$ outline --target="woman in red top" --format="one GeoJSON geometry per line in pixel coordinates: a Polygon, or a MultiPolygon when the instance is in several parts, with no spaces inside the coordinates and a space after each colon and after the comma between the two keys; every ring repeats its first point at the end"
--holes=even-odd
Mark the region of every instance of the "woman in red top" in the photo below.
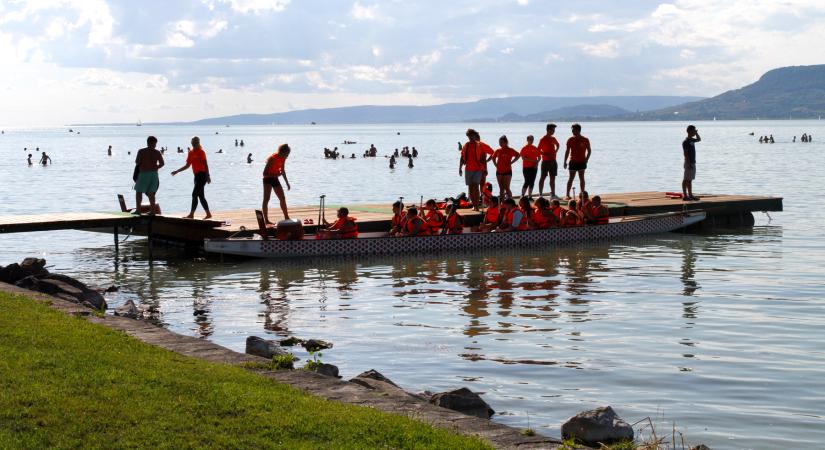
{"type": "Polygon", "coordinates": [[[340,207],[337,213],[338,220],[331,225],[324,219],[324,224],[328,228],[321,231],[321,237],[324,239],[353,239],[358,237],[358,228],[355,218],[348,216],[349,212],[347,207],[340,207]]]}
{"type": "Polygon", "coordinates": [[[527,195],[532,197],[532,192],[537,174],[538,170],[538,164],[540,156],[540,152],[538,148],[533,145],[534,138],[531,134],[527,138],[527,144],[521,149],[520,154],[523,164],[523,170],[524,182],[521,194],[523,196],[527,195]]]}
{"type": "Polygon", "coordinates": [[[509,198],[513,196],[510,187],[512,177],[512,164],[520,158],[520,154],[508,146],[508,140],[506,136],[501,136],[499,139],[500,148],[495,151],[492,158],[496,166],[496,175],[499,186],[500,198],[509,198]]]}
{"type": "Polygon", "coordinates": [[[390,235],[398,235],[402,230],[405,224],[406,220],[406,215],[402,201],[396,201],[392,206],[393,215],[391,223],[390,235]]]}
{"type": "Polygon", "coordinates": [[[192,149],[188,152],[185,165],[177,170],[170,172],[173,176],[187,169],[191,166],[194,174],[194,188],[192,192],[192,197],[190,213],[185,218],[193,219],[199,200],[206,214],[204,219],[208,219],[212,217],[208,204],[205,198],[205,185],[211,182],[205,151],[202,149],[199,137],[195,136],[191,140],[192,149]]]}
{"type": "Polygon", "coordinates": [[[464,221],[462,216],[458,214],[457,210],[458,208],[458,203],[453,203],[448,206],[448,213],[445,224],[445,234],[461,234],[463,231],[463,227],[464,221]]]}
{"type": "Polygon", "coordinates": [[[287,207],[283,190],[278,178],[282,176],[289,191],[291,188],[285,170],[285,162],[289,155],[291,150],[287,143],[279,146],[278,150],[269,157],[263,172],[263,188],[264,192],[262,210],[264,218],[268,224],[272,224],[268,217],[268,203],[273,189],[279,200],[280,206],[285,219],[289,219],[287,207]]]}
{"type": "Polygon", "coordinates": [[[501,211],[498,197],[494,196],[490,198],[490,202],[483,218],[482,222],[475,231],[480,231],[484,232],[491,231],[497,228],[501,220],[501,211]]]}

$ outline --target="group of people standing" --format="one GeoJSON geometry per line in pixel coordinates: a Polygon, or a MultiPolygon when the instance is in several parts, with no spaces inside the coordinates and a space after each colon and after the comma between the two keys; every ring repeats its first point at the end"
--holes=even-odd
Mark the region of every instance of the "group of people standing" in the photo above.
{"type": "MultiPolygon", "coordinates": [[[[533,135],[527,136],[525,144],[519,152],[509,146],[509,140],[506,135],[499,138],[499,148],[495,150],[481,140],[480,134],[475,129],[468,129],[466,133],[468,141],[460,147],[459,175],[464,176],[472,205],[474,210],[479,210],[481,203],[480,194],[485,186],[488,173],[487,164],[490,160],[494,163],[499,189],[499,195],[502,200],[514,197],[511,189],[512,165],[521,158],[524,178],[521,195],[532,197],[536,176],[540,174],[538,190],[539,196],[543,196],[545,180],[549,179],[550,197],[556,199],[556,178],[558,174],[557,154],[561,146],[555,137],[556,125],[551,123],[546,125],[546,132],[535,147],[533,135]]],[[[589,139],[581,135],[581,124],[573,124],[571,128],[572,136],[567,140],[563,166],[569,173],[565,197],[569,199],[574,180],[578,175],[581,192],[585,190],[585,173],[592,151],[589,139]]]]}

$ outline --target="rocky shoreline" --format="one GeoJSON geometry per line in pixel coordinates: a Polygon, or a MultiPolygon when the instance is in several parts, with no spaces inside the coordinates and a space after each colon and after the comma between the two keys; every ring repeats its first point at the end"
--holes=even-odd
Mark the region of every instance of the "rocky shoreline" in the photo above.
{"type": "MultiPolygon", "coordinates": [[[[411,393],[404,390],[377,370],[371,369],[347,381],[340,380],[338,367],[320,361],[318,351],[333,348],[333,343],[318,339],[302,339],[295,336],[275,341],[253,336],[247,337],[245,353],[253,360],[245,359],[240,354],[216,345],[168,331],[143,319],[145,314],[131,299],[112,311],[112,316],[103,316],[103,324],[124,331],[150,344],[164,346],[145,337],[143,333],[155,334],[159,328],[173,341],[178,341],[168,349],[184,354],[179,348],[183,341],[196,341],[200,347],[207,346],[212,353],[217,348],[225,354],[221,361],[244,361],[250,369],[316,394],[330,390],[339,392],[329,399],[365,405],[359,394],[350,399],[339,396],[341,389],[333,387],[340,383],[368,390],[397,403],[397,407],[382,405],[383,410],[408,415],[411,408],[418,413],[425,409],[423,405],[450,410],[475,420],[482,420],[493,427],[486,431],[498,436],[502,429],[511,430],[506,438],[496,441],[485,437],[498,447],[525,448],[558,448],[562,442],[538,435],[531,429],[520,430],[488,421],[496,412],[478,394],[465,387],[441,393],[411,393]],[[301,345],[314,357],[300,369],[295,369],[292,362],[297,360],[287,348],[301,345]],[[105,321],[107,317],[121,321],[114,325],[105,321]],[[319,381],[329,379],[333,384],[319,381]],[[307,379],[302,373],[313,376],[307,379]]],[[[118,288],[93,289],[82,282],[65,275],[50,273],[46,268],[46,260],[39,258],[26,258],[22,262],[0,267],[0,281],[21,289],[38,292],[92,311],[99,316],[109,308],[103,295],[118,288]]],[[[633,441],[635,437],[634,429],[608,405],[576,414],[561,425],[560,434],[567,442],[575,441],[579,445],[600,448],[613,443],[633,441]]],[[[459,432],[484,436],[477,431],[487,429],[479,422],[470,426],[456,427],[459,432]]],[[[69,313],[77,314],[77,307],[57,307],[69,313]]],[[[710,450],[707,446],[700,444],[689,448],[693,450],[710,450]]],[[[422,417],[426,421],[436,425],[438,419],[422,417]]],[[[448,423],[467,423],[453,417],[448,423]]],[[[97,322],[101,319],[92,314],[81,314],[91,316],[91,320],[97,322]]],[[[190,356],[200,357],[195,349],[190,356]]]]}

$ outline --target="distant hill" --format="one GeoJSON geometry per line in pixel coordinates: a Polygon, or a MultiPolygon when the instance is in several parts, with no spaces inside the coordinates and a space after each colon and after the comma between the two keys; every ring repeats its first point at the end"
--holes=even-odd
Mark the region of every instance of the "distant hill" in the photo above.
{"type": "Polygon", "coordinates": [[[521,115],[513,113],[509,113],[494,119],[480,119],[471,121],[486,122],[533,122],[562,121],[573,121],[596,120],[609,118],[617,116],[630,114],[631,112],[625,109],[611,105],[578,105],[559,108],[553,110],[525,115],[521,115]]]}
{"type": "Polygon", "coordinates": [[[281,124],[307,124],[314,122],[319,124],[398,123],[421,123],[462,122],[486,118],[497,118],[510,114],[526,117],[522,120],[544,120],[537,117],[554,117],[557,112],[570,108],[569,112],[582,111],[585,105],[594,108],[590,111],[603,111],[607,108],[613,108],[614,114],[654,110],[701,99],[701,97],[655,96],[609,96],[587,97],[547,97],[529,96],[485,99],[473,102],[444,104],[428,106],[359,106],[319,109],[310,109],[268,114],[245,114],[211,118],[185,123],[192,125],[258,125],[281,124]]]}
{"type": "Polygon", "coordinates": [[[756,82],[739,89],[728,91],[714,97],[681,105],[671,106],[659,110],[628,115],[619,118],[638,120],[711,120],[715,118],[719,120],[746,119],[815,119],[825,115],[825,64],[811,66],[797,66],[774,69],[766,73],[756,82]]]}

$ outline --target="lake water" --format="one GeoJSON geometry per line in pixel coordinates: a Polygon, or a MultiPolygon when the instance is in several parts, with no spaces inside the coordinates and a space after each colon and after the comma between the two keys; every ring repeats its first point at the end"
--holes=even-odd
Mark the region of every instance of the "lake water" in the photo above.
{"type": "MultiPolygon", "coordinates": [[[[159,249],[154,265],[147,264],[145,240],[126,238],[115,266],[111,235],[71,231],[0,236],[0,265],[37,255],[47,259],[53,271],[67,273],[93,284],[122,286],[108,300],[113,307],[130,298],[152,307],[158,320],[176,332],[199,336],[242,352],[247,335],[317,337],[336,343],[322,358],[339,366],[345,378],[374,367],[410,391],[438,391],[465,386],[480,392],[497,412],[494,420],[558,436],[561,422],[581,410],[609,403],[630,423],[650,416],[667,435],[673,422],[691,443],[703,442],[714,448],[816,448],[825,440],[825,232],[825,204],[819,192],[825,168],[825,125],[818,121],[699,122],[697,192],[777,195],[785,197],[785,212],[757,215],[753,230],[704,234],[667,234],[594,245],[486,251],[442,255],[300,261],[220,261],[181,255],[177,249],[159,249]],[[812,143],[791,143],[805,131],[815,137],[812,143]],[[776,144],[758,144],[759,134],[774,134],[776,144]]],[[[191,174],[168,175],[184,161],[174,150],[198,134],[208,152],[213,181],[206,194],[214,211],[259,206],[262,163],[280,142],[288,142],[294,150],[286,166],[293,189],[286,194],[290,205],[315,204],[322,193],[334,204],[389,202],[397,198],[442,197],[465,190],[457,173],[456,145],[468,124],[233,127],[84,127],[52,129],[6,129],[0,140],[0,200],[5,214],[117,209],[116,193],[125,193],[130,204],[134,153],[152,133],[168,148],[158,199],[165,211],[187,211],[190,199],[191,174]],[[421,151],[415,168],[388,169],[386,158],[364,159],[359,157],[372,142],[382,155],[408,144],[421,151]],[[47,150],[55,165],[27,167],[23,148],[47,150]],[[323,160],[322,148],[336,146],[357,159],[323,160]],[[254,164],[246,165],[246,153],[253,153],[254,164]],[[344,139],[359,141],[357,145],[339,145],[344,139]],[[233,146],[236,138],[246,142],[243,148],[233,146]]],[[[594,148],[588,175],[590,193],[680,189],[682,123],[596,123],[583,126],[594,148]]],[[[517,149],[527,134],[542,135],[543,124],[476,124],[486,142],[493,143],[505,132],[517,149]]],[[[560,141],[569,137],[569,124],[559,124],[560,141]]],[[[521,185],[519,170],[512,185],[521,185]]]]}

